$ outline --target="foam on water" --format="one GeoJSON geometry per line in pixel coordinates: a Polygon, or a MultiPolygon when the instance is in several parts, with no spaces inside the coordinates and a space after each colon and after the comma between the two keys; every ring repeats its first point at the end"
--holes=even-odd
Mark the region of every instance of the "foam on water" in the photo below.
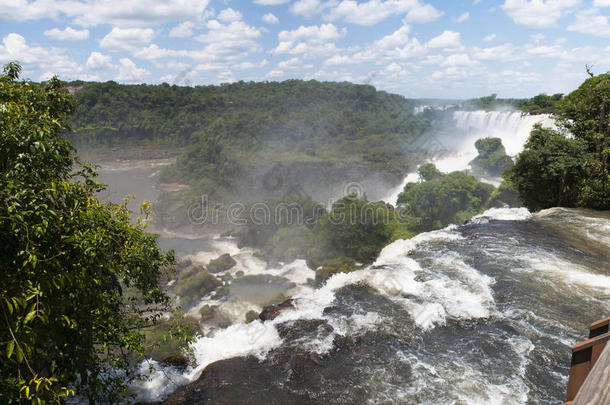
{"type": "Polygon", "coordinates": [[[138,399],[149,401],[162,399],[180,386],[196,379],[207,365],[218,360],[247,355],[254,355],[263,360],[270,350],[280,345],[282,341],[274,326],[269,322],[262,322],[257,320],[248,324],[241,323],[232,325],[225,329],[218,330],[209,336],[203,337],[192,344],[193,354],[197,362],[197,366],[188,368],[184,374],[179,373],[171,367],[162,367],[156,362],[151,361],[142,363],[142,370],[146,376],[149,365],[152,365],[155,371],[145,383],[134,388],[138,399]]]}
{"type": "Polygon", "coordinates": [[[521,221],[526,220],[532,217],[532,215],[527,208],[492,208],[487,210],[483,213],[472,218],[470,222],[477,223],[485,223],[491,220],[514,221],[521,221]]]}

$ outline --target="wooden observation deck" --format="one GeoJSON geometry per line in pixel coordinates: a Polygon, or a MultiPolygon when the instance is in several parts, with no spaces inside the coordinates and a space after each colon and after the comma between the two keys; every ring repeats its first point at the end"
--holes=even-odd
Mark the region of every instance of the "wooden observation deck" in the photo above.
{"type": "Polygon", "coordinates": [[[573,346],[566,405],[610,405],[610,344],[606,344],[610,339],[610,317],[591,323],[589,339],[573,346]]]}

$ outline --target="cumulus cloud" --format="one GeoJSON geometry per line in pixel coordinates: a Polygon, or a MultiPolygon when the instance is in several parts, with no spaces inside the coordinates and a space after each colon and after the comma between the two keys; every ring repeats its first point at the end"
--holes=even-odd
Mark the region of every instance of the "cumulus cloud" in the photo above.
{"type": "Polygon", "coordinates": [[[295,30],[286,30],[279,32],[278,37],[279,43],[273,52],[277,54],[284,54],[303,55],[307,57],[321,56],[331,53],[335,53],[337,49],[335,42],[346,34],[346,29],[340,30],[334,25],[329,23],[318,26],[301,26],[295,30]]]}
{"type": "Polygon", "coordinates": [[[579,4],[581,0],[505,0],[505,2],[501,7],[507,15],[513,19],[515,23],[531,27],[542,28],[555,26],[557,22],[566,12],[579,4]]]}
{"type": "MultiPolygon", "coordinates": [[[[331,20],[336,20],[340,19],[354,24],[365,25],[375,25],[393,15],[406,15],[406,21],[414,23],[422,23],[431,21],[439,17],[442,13],[430,5],[421,5],[418,0],[371,0],[361,3],[354,0],[343,0],[331,8],[327,18],[331,20]]],[[[301,0],[312,2],[316,0],[301,0]]]]}
{"type": "Polygon", "coordinates": [[[596,7],[610,7],[610,0],[594,0],[593,5],[596,7]]]}
{"type": "Polygon", "coordinates": [[[453,48],[461,46],[460,38],[460,34],[461,33],[447,30],[438,36],[431,39],[427,44],[428,48],[453,48]]]}
{"type": "Polygon", "coordinates": [[[123,82],[142,82],[149,73],[146,69],[138,68],[135,63],[128,58],[120,58],[119,72],[115,79],[115,80],[123,82]]]}
{"type": "Polygon", "coordinates": [[[323,3],[319,0],[297,0],[291,7],[291,12],[298,15],[302,15],[308,17],[321,12],[325,8],[323,3]]]}
{"type": "Polygon", "coordinates": [[[228,8],[221,11],[216,18],[221,21],[228,23],[229,23],[242,20],[242,13],[238,11],[233,10],[232,8],[228,8]]]}
{"type": "Polygon", "coordinates": [[[111,62],[111,58],[109,55],[105,55],[99,52],[93,51],[90,55],[87,60],[86,65],[87,68],[93,70],[99,70],[112,68],[114,67],[111,62]]]}
{"type": "Polygon", "coordinates": [[[424,46],[415,38],[409,37],[410,29],[409,25],[403,25],[391,34],[385,36],[378,40],[373,41],[372,43],[366,46],[364,50],[359,52],[354,55],[354,59],[359,62],[370,61],[374,61],[378,63],[385,62],[410,59],[425,54],[426,50],[424,46]]]}
{"type": "Polygon", "coordinates": [[[277,24],[279,23],[279,19],[273,14],[272,13],[268,13],[266,14],[261,17],[262,21],[268,24],[277,24]]]}
{"type": "Polygon", "coordinates": [[[186,38],[192,36],[195,26],[194,22],[188,21],[179,24],[171,29],[168,36],[175,38],[186,38]]]}
{"type": "Polygon", "coordinates": [[[116,0],[92,1],[58,0],[54,1],[44,0],[0,0],[0,19],[15,21],[35,20],[45,18],[57,19],[61,17],[72,19],[72,23],[87,27],[105,24],[122,27],[150,27],[172,22],[196,19],[202,15],[210,0],[116,0]]]}
{"type": "Polygon", "coordinates": [[[598,9],[589,9],[577,13],[575,21],[567,27],[568,30],[601,37],[610,37],[610,22],[608,17],[600,14],[598,9]]]}
{"type": "Polygon", "coordinates": [[[483,39],[484,42],[489,42],[493,41],[496,37],[496,34],[493,34],[492,32],[492,34],[485,36],[483,39]]]}
{"type": "Polygon", "coordinates": [[[19,61],[23,66],[25,75],[34,70],[49,72],[68,78],[75,78],[82,70],[81,66],[73,61],[60,50],[52,47],[45,47],[29,46],[24,37],[16,33],[11,33],[4,37],[0,46],[0,60],[6,61],[11,60],[19,61]]]}
{"type": "Polygon", "coordinates": [[[230,22],[222,22],[218,20],[211,20],[206,23],[207,32],[194,38],[206,44],[203,49],[189,52],[187,56],[204,62],[196,67],[199,70],[227,69],[227,64],[238,61],[246,57],[251,53],[263,50],[258,41],[262,34],[260,30],[247,24],[241,20],[235,20],[225,15],[225,19],[233,20],[230,22]]]}
{"type": "Polygon", "coordinates": [[[81,30],[77,30],[72,28],[68,26],[63,30],[56,28],[49,30],[44,31],[44,35],[50,38],[58,40],[84,40],[89,38],[89,32],[87,29],[81,30]]]}
{"type": "Polygon", "coordinates": [[[442,16],[443,12],[436,9],[433,6],[425,4],[417,7],[410,10],[404,20],[409,23],[427,23],[435,20],[442,16]]]}
{"type": "Polygon", "coordinates": [[[154,31],[150,28],[126,28],[126,29],[115,27],[100,41],[100,47],[109,51],[134,51],[145,46],[151,42],[154,37],[154,31]]]}

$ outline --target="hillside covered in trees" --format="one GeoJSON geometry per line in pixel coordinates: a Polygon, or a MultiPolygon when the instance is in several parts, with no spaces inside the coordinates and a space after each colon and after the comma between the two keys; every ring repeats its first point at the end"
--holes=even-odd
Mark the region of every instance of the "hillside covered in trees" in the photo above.
{"type": "Polygon", "coordinates": [[[398,183],[406,171],[422,161],[427,156],[424,135],[431,125],[427,119],[413,115],[415,101],[377,90],[372,86],[347,83],[323,83],[315,81],[290,80],[285,82],[237,83],[215,86],[178,87],[166,85],[120,85],[114,82],[100,83],[73,82],[68,85],[76,89],[77,110],[70,120],[75,133],[69,135],[78,147],[99,146],[111,147],[145,145],[169,145],[181,148],[182,152],[176,163],[162,173],[163,182],[189,184],[189,188],[163,198],[158,207],[161,219],[185,224],[186,205],[203,195],[220,202],[282,196],[297,189],[303,189],[318,200],[315,188],[329,190],[334,183],[358,180],[376,174],[387,178],[386,186],[398,183]]]}

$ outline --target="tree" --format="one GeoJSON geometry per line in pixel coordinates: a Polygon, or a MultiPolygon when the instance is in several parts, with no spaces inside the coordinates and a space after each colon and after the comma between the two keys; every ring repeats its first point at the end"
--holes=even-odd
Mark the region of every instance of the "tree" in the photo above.
{"type": "MultiPolygon", "coordinates": [[[[173,263],[173,254],[160,252],[154,236],[145,232],[143,220],[132,225],[127,206],[101,202],[94,194],[103,188],[93,180],[95,173],[92,167],[79,163],[73,147],[61,133],[67,129],[66,118],[74,109],[74,101],[55,77],[43,85],[18,80],[20,65],[13,63],[6,66],[0,78],[0,247],[0,344],[3,350],[0,365],[0,403],[41,402],[62,402],[64,398],[73,394],[87,397],[91,404],[100,400],[115,402],[125,393],[126,382],[130,379],[129,367],[143,350],[143,337],[139,329],[156,321],[162,312],[169,308],[169,298],[159,287],[160,277],[173,263]]],[[[145,217],[151,210],[146,205],[142,210],[145,217]]]]}
{"type": "Polygon", "coordinates": [[[556,206],[580,206],[580,197],[586,172],[587,150],[585,141],[568,139],[562,134],[547,128],[543,128],[537,123],[524,147],[524,151],[518,155],[515,164],[507,173],[507,178],[511,181],[518,191],[523,204],[530,210],[534,210],[556,206]]]}
{"type": "Polygon", "coordinates": [[[610,73],[589,78],[577,89],[557,102],[557,120],[563,132],[547,129],[535,126],[523,151],[517,158],[514,168],[507,172],[506,177],[519,192],[524,205],[532,210],[546,208],[554,206],[583,207],[606,209],[610,208],[609,188],[610,176],[608,161],[610,153],[610,73]],[[566,131],[570,133],[571,137],[565,136],[566,131]]]}
{"type": "Polygon", "coordinates": [[[481,177],[488,176],[500,176],[509,168],[513,165],[513,161],[507,154],[500,138],[483,138],[478,140],[474,143],[479,155],[469,163],[475,176],[481,177]]]}

